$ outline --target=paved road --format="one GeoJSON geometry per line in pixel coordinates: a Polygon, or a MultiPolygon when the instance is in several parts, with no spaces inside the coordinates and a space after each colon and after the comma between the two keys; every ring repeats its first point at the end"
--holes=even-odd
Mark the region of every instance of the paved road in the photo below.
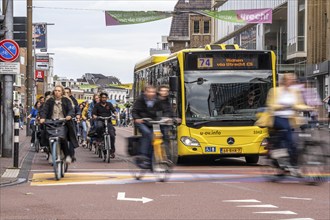
{"type": "Polygon", "coordinates": [[[309,186],[299,182],[295,179],[289,179],[281,183],[266,182],[262,176],[263,166],[247,166],[243,160],[237,159],[225,159],[209,162],[195,160],[193,164],[177,166],[167,183],[159,183],[152,174],[148,174],[140,182],[130,176],[125,154],[125,142],[124,137],[131,134],[131,128],[117,128],[117,157],[109,164],[103,162],[94,154],[85,148],[77,148],[78,161],[70,166],[65,178],[55,182],[51,167],[47,162],[43,153],[34,154],[31,170],[28,176],[28,182],[13,186],[0,188],[1,192],[1,219],[302,219],[330,219],[329,203],[330,187],[329,181],[320,186],[309,186]]]}

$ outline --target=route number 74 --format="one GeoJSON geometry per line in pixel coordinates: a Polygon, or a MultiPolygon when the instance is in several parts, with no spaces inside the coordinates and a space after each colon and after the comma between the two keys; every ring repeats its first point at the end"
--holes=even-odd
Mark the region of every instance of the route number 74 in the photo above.
{"type": "Polygon", "coordinates": [[[198,58],[198,68],[212,68],[213,66],[213,58],[198,58]]]}

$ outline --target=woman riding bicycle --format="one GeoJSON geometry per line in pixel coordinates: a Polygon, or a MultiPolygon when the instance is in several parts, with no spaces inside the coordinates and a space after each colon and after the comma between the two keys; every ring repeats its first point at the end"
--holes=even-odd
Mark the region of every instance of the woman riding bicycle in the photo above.
{"type": "MultiPolygon", "coordinates": [[[[70,121],[74,116],[74,112],[73,107],[70,100],[64,96],[64,89],[61,85],[57,85],[54,90],[53,93],[53,97],[50,97],[45,103],[41,111],[40,112],[40,124],[44,123],[46,119],[53,119],[66,118],[66,121],[70,121]]],[[[66,140],[62,140],[61,142],[61,146],[63,150],[63,152],[66,158],[66,163],[71,163],[72,161],[72,156],[74,155],[70,155],[70,152],[68,146],[68,141],[66,140]]],[[[72,140],[73,139],[77,137],[67,134],[68,140],[72,140]]],[[[53,157],[49,157],[50,159],[53,157]]]]}
{"type": "Polygon", "coordinates": [[[299,124],[298,119],[299,119],[298,112],[299,111],[311,110],[312,108],[304,104],[304,103],[300,90],[293,87],[296,78],[294,74],[290,73],[285,73],[283,77],[282,81],[279,87],[277,87],[275,91],[272,89],[268,92],[267,103],[269,113],[273,116],[269,125],[273,129],[271,129],[275,134],[276,137],[278,137],[277,142],[275,147],[280,148],[282,147],[287,148],[290,158],[290,162],[292,166],[297,166],[297,147],[293,137],[293,129],[299,124]]]}

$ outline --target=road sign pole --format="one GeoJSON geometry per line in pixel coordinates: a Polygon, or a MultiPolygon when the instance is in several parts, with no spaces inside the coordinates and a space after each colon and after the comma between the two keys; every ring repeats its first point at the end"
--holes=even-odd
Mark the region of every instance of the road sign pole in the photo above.
{"type": "MultiPolygon", "coordinates": [[[[2,157],[6,157],[11,158],[12,156],[13,140],[13,124],[14,120],[13,115],[13,75],[3,75],[4,82],[3,83],[3,99],[2,103],[3,109],[3,134],[2,153],[2,157]]],[[[4,0],[6,7],[4,11],[6,12],[5,19],[4,23],[6,28],[6,32],[5,35],[6,39],[13,39],[13,0],[4,0]]]]}

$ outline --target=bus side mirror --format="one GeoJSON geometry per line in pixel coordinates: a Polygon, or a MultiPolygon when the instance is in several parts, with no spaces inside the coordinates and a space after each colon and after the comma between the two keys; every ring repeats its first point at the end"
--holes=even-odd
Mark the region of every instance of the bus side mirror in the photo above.
{"type": "Polygon", "coordinates": [[[178,77],[174,76],[170,76],[172,77],[169,77],[169,88],[171,92],[177,92],[178,88],[178,77]]]}

